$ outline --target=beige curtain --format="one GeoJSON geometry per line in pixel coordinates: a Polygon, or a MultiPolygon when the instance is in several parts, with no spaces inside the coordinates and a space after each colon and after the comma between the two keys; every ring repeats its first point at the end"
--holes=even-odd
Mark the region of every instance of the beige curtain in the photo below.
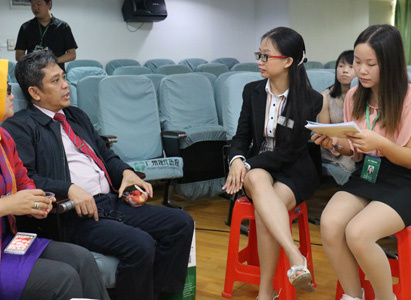
{"type": "Polygon", "coordinates": [[[397,0],[395,10],[395,25],[401,33],[404,45],[405,54],[406,60],[408,65],[411,65],[411,0],[397,0]]]}

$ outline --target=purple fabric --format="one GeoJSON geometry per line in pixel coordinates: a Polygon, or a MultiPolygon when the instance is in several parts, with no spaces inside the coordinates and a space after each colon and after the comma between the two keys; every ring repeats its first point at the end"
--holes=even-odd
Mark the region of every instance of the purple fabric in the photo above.
{"type": "Polygon", "coordinates": [[[0,279],[0,300],[14,300],[19,299],[32,269],[34,264],[47,246],[50,241],[46,239],[36,238],[28,250],[25,255],[15,255],[4,253],[4,249],[14,236],[8,232],[2,236],[0,279]]]}

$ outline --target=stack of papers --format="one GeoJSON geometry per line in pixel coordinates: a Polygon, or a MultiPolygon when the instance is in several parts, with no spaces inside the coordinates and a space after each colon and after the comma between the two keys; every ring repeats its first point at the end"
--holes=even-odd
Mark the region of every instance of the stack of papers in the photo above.
{"type": "Polygon", "coordinates": [[[357,124],[353,121],[344,123],[326,124],[308,121],[307,120],[307,125],[305,125],[306,128],[311,130],[317,133],[326,135],[329,137],[337,137],[344,138],[347,136],[342,133],[345,132],[361,132],[361,131],[357,124]]]}

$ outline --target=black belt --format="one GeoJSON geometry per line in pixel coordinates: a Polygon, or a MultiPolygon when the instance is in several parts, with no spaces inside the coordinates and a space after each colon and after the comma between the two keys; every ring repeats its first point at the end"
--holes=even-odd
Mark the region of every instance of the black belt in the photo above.
{"type": "Polygon", "coordinates": [[[100,193],[98,194],[93,195],[93,198],[100,197],[100,196],[107,195],[107,194],[100,193]]]}

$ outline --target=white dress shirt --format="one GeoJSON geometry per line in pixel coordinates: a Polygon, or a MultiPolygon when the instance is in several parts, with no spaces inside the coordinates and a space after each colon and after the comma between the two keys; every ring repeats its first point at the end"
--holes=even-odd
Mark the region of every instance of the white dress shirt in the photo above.
{"type": "Polygon", "coordinates": [[[288,88],[283,94],[277,95],[273,94],[270,87],[270,78],[267,82],[265,89],[267,94],[266,107],[265,123],[263,136],[265,137],[260,149],[260,153],[267,151],[273,151],[275,146],[275,133],[278,121],[281,114],[286,106],[287,98],[289,92],[288,88]]]}
{"type": "MultiPolygon", "coordinates": [[[[280,116],[284,109],[286,104],[289,91],[288,89],[283,93],[279,95],[274,95],[271,90],[270,85],[270,79],[268,79],[265,89],[267,94],[266,103],[266,110],[264,131],[263,135],[265,139],[262,144],[260,149],[260,153],[267,151],[273,151],[275,144],[275,132],[278,121],[280,116]]],[[[246,161],[245,157],[241,155],[237,155],[232,158],[230,162],[230,166],[234,159],[238,158],[242,159],[247,169],[251,169],[250,165],[246,161]]]]}
{"type": "MultiPolygon", "coordinates": [[[[63,126],[61,126],[61,135],[70,173],[71,182],[75,184],[92,195],[95,195],[101,193],[110,193],[110,186],[108,181],[105,176],[104,172],[99,167],[92,158],[80,151],[70,139],[64,130],[63,126]]],[[[38,109],[50,117],[54,119],[55,113],[44,108],[34,105],[38,109]]],[[[62,110],[57,113],[65,114],[62,110]]]]}

